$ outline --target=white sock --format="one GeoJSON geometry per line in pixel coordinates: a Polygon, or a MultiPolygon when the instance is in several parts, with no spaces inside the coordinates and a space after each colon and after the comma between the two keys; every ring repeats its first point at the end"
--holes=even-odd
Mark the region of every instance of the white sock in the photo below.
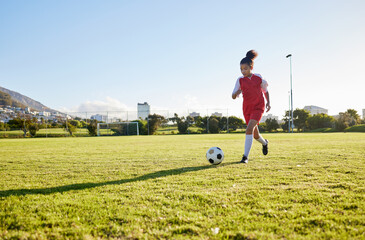
{"type": "Polygon", "coordinates": [[[247,135],[246,133],[245,144],[245,148],[244,155],[248,158],[251,148],[253,141],[253,137],[252,133],[251,135],[247,135]]]}
{"type": "Polygon", "coordinates": [[[256,140],[262,144],[262,145],[266,145],[267,143],[265,139],[263,138],[261,134],[259,134],[259,138],[257,140],[255,137],[255,141],[256,140]]]}

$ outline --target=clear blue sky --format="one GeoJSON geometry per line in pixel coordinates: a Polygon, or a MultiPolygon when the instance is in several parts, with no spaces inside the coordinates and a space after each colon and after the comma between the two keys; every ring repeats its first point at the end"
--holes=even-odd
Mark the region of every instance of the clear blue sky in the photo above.
{"type": "Polygon", "coordinates": [[[293,54],[293,75],[294,107],[302,108],[306,105],[317,105],[328,109],[332,115],[351,107],[359,111],[365,107],[365,79],[364,75],[365,41],[365,0],[340,1],[332,0],[310,1],[164,1],[111,1],[80,1],[41,1],[15,0],[0,2],[0,86],[23,93],[53,108],[71,111],[91,110],[106,105],[111,109],[136,109],[137,102],[149,102],[153,108],[167,109],[228,108],[240,114],[242,98],[233,102],[230,93],[239,74],[239,62],[248,49],[256,49],[259,55],[255,63],[254,71],[264,76],[269,83],[273,114],[281,116],[288,107],[289,75],[289,61],[284,57],[289,53],[293,54]]]}

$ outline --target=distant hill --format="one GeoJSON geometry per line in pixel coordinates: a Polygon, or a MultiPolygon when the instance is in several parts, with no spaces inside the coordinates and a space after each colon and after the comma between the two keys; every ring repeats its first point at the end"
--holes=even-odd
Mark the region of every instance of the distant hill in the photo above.
{"type": "Polygon", "coordinates": [[[0,91],[0,107],[10,106],[13,107],[20,107],[22,108],[27,107],[23,105],[17,101],[13,100],[11,96],[7,93],[0,91]]]}
{"type": "Polygon", "coordinates": [[[59,111],[50,108],[37,101],[33,100],[33,99],[14,91],[1,87],[0,88],[0,105],[7,106],[9,105],[15,107],[20,107],[24,108],[25,107],[29,107],[34,110],[39,111],[57,112],[59,111]],[[10,95],[10,100],[9,98],[10,95]]]}

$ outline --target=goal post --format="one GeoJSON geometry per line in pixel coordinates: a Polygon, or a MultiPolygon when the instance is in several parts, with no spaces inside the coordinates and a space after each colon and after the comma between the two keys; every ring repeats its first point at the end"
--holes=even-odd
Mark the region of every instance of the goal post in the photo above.
{"type": "Polygon", "coordinates": [[[139,127],[138,122],[116,122],[112,123],[97,123],[97,136],[116,136],[135,135],[139,135],[139,127]]]}

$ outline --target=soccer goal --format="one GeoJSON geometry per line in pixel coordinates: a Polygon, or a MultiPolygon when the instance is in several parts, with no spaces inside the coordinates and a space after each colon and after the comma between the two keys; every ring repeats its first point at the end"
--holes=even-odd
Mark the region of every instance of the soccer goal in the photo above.
{"type": "Polygon", "coordinates": [[[98,123],[97,126],[97,136],[114,136],[133,135],[139,135],[139,129],[138,122],[116,122],[114,123],[98,123]]]}

